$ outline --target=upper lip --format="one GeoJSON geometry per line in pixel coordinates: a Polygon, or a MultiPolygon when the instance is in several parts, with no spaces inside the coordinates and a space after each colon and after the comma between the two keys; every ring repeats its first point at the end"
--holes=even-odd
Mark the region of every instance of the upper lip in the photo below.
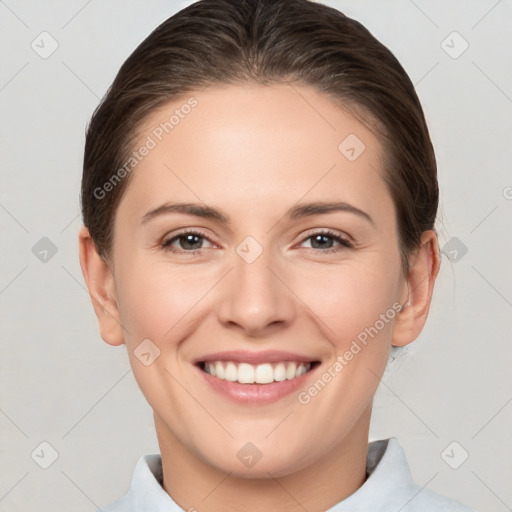
{"type": "Polygon", "coordinates": [[[196,364],[204,362],[223,361],[231,361],[241,363],[243,362],[256,365],[266,363],[289,361],[300,362],[313,362],[319,360],[312,357],[285,351],[262,351],[258,352],[252,351],[245,351],[239,350],[237,351],[228,351],[218,352],[206,355],[199,358],[195,361],[196,364]]]}

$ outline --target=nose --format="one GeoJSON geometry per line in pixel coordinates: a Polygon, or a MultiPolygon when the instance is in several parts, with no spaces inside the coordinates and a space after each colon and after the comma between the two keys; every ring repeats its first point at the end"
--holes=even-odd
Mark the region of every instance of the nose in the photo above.
{"type": "Polygon", "coordinates": [[[264,337],[274,330],[288,326],[292,323],[296,313],[296,305],[293,292],[287,284],[283,269],[270,255],[270,251],[264,251],[256,260],[249,263],[237,254],[234,255],[234,268],[223,282],[223,289],[217,311],[219,321],[227,328],[238,328],[246,337],[264,337]]]}

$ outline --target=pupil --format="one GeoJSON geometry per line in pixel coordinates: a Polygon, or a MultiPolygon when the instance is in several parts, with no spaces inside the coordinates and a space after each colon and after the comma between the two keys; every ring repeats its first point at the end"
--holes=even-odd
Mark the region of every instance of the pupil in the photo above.
{"type": "Polygon", "coordinates": [[[326,235],[316,235],[314,238],[314,243],[315,243],[322,240],[325,242],[327,238],[327,244],[320,244],[321,247],[326,248],[324,247],[331,248],[332,246],[332,238],[326,235]],[[331,242],[329,245],[329,241],[331,242]]]}
{"type": "Polygon", "coordinates": [[[196,235],[190,234],[184,236],[185,241],[184,245],[183,243],[181,244],[183,249],[196,249],[201,247],[192,247],[189,245],[199,244],[197,243],[201,244],[197,241],[200,237],[196,235]],[[195,243],[194,239],[196,239],[195,243]]]}

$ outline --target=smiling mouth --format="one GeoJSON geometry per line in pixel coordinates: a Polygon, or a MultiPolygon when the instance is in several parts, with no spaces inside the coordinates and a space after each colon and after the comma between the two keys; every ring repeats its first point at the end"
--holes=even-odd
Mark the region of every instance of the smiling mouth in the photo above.
{"type": "Polygon", "coordinates": [[[230,361],[210,361],[200,363],[199,366],[204,372],[218,379],[243,384],[270,384],[276,382],[281,382],[289,380],[293,380],[307,373],[314,367],[320,363],[318,361],[306,362],[283,361],[283,362],[266,363],[255,365],[247,363],[242,363],[230,361]]]}

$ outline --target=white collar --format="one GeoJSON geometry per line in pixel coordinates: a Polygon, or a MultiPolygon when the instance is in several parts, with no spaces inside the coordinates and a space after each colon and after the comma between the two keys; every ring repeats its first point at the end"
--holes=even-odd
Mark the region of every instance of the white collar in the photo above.
{"type": "MultiPolygon", "coordinates": [[[[413,483],[404,451],[395,437],[371,442],[368,447],[367,466],[368,478],[357,491],[325,512],[410,512],[433,512],[437,511],[464,512],[471,512],[469,509],[456,502],[443,497],[413,483]]],[[[162,462],[159,453],[142,456],[137,462],[129,491],[125,496],[110,506],[103,509],[103,512],[182,512],[182,510],[162,488],[162,462]]]]}

